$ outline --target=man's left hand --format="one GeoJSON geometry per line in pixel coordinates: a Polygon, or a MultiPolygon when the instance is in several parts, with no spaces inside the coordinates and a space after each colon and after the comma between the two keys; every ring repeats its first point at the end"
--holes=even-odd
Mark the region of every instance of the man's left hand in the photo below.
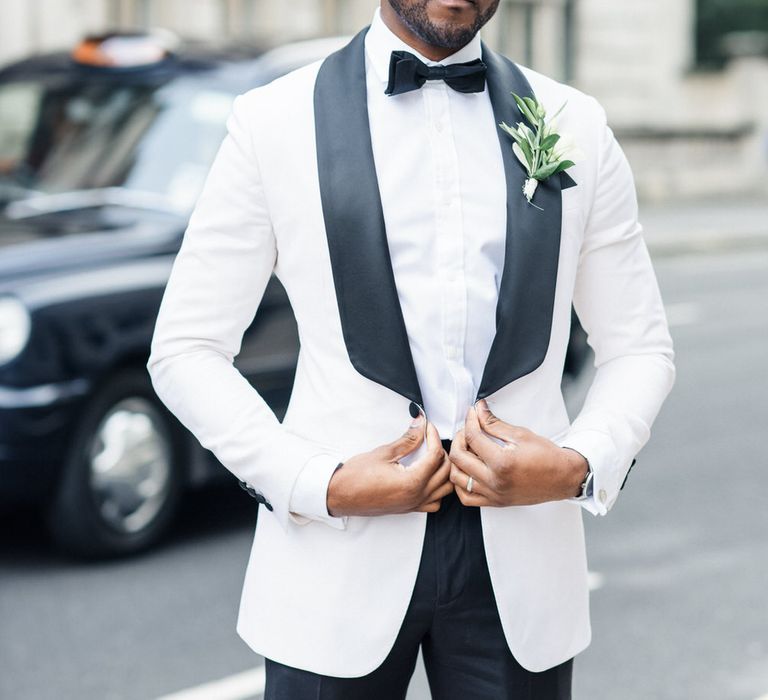
{"type": "Polygon", "coordinates": [[[462,504],[470,506],[495,506],[530,505],[578,496],[588,471],[587,460],[576,451],[561,447],[528,429],[509,424],[495,417],[483,399],[468,411],[464,428],[454,436],[449,457],[452,463],[450,479],[462,504]],[[472,491],[467,491],[469,476],[473,478],[472,491]]]}

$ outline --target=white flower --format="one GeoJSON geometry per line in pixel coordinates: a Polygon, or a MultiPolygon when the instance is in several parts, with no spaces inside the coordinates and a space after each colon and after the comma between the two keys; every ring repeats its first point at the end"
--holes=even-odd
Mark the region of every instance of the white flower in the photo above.
{"type": "Polygon", "coordinates": [[[560,161],[569,160],[576,163],[584,159],[585,155],[583,151],[579,148],[573,135],[566,132],[560,133],[560,138],[555,147],[553,156],[553,160],[560,161]]]}
{"type": "Polygon", "coordinates": [[[531,202],[536,191],[539,183],[539,181],[533,178],[528,178],[525,182],[523,189],[524,194],[529,203],[531,202]]]}
{"type": "Polygon", "coordinates": [[[534,136],[533,131],[523,122],[519,122],[518,127],[518,131],[523,138],[531,140],[534,136]]]}

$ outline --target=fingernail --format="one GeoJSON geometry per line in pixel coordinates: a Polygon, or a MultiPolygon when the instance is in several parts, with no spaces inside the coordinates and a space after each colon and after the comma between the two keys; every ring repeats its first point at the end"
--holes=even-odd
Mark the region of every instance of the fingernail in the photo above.
{"type": "Polygon", "coordinates": [[[420,407],[416,403],[412,401],[409,405],[409,410],[410,416],[414,419],[421,414],[420,407]]]}
{"type": "Polygon", "coordinates": [[[417,416],[414,416],[410,425],[410,428],[415,428],[423,426],[424,422],[424,417],[422,413],[418,412],[417,416]]]}

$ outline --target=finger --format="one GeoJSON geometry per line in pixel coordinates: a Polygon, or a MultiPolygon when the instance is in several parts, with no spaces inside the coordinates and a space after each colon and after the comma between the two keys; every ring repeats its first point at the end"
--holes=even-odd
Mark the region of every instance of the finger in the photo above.
{"type": "Polygon", "coordinates": [[[486,497],[474,492],[470,493],[459,486],[455,486],[455,490],[459,499],[463,505],[472,507],[489,506],[494,506],[495,504],[486,497]]]}
{"type": "Polygon", "coordinates": [[[454,489],[454,485],[451,481],[447,481],[442,484],[436,489],[428,494],[425,500],[429,502],[441,499],[449,495],[454,489]]]}
{"type": "Polygon", "coordinates": [[[456,465],[465,473],[473,477],[476,481],[488,484],[493,484],[494,475],[492,471],[483,460],[474,453],[468,449],[465,431],[459,431],[453,441],[451,447],[450,459],[452,463],[456,465]]]}
{"type": "Polygon", "coordinates": [[[445,452],[442,446],[438,431],[434,425],[428,422],[426,427],[425,436],[427,447],[427,452],[413,462],[410,469],[415,471],[417,475],[422,476],[425,480],[429,479],[431,475],[439,469],[444,459],[445,452]]]}
{"type": "Polygon", "coordinates": [[[394,462],[418,449],[424,441],[426,434],[426,419],[423,413],[419,413],[412,421],[405,433],[396,440],[379,448],[385,458],[394,462]]]}
{"type": "Polygon", "coordinates": [[[522,428],[508,423],[500,419],[492,413],[485,399],[482,399],[475,403],[476,414],[481,428],[483,432],[507,443],[515,444],[524,437],[526,431],[522,428]]]}
{"type": "MultiPolygon", "coordinates": [[[[461,470],[454,462],[453,462],[450,475],[450,482],[454,487],[458,487],[470,493],[467,489],[469,484],[470,475],[461,470]]],[[[495,492],[490,486],[472,477],[472,493],[480,495],[490,499],[494,497],[495,492]]]]}
{"type": "Polygon", "coordinates": [[[465,436],[465,440],[468,450],[476,455],[486,464],[495,464],[501,457],[503,448],[482,430],[477,413],[474,407],[470,407],[467,413],[464,430],[465,436]]]}
{"type": "Polygon", "coordinates": [[[446,454],[444,455],[438,469],[430,475],[425,487],[425,493],[431,493],[435,491],[441,486],[449,482],[451,463],[446,454]]]}
{"type": "Polygon", "coordinates": [[[427,421],[426,435],[425,435],[429,452],[433,457],[440,461],[442,460],[445,453],[439,433],[437,429],[433,423],[427,421]]]}
{"type": "Polygon", "coordinates": [[[420,505],[416,510],[416,512],[437,512],[440,508],[441,504],[441,500],[436,500],[420,505]]]}

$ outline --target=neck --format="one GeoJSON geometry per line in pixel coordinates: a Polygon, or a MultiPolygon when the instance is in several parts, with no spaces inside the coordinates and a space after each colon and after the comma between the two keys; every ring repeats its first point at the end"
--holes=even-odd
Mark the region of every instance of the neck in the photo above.
{"type": "Polygon", "coordinates": [[[456,52],[456,49],[437,46],[426,42],[413,33],[411,29],[404,23],[388,2],[382,2],[380,11],[382,20],[387,27],[400,39],[418,52],[423,56],[433,61],[440,61],[456,52]]]}

